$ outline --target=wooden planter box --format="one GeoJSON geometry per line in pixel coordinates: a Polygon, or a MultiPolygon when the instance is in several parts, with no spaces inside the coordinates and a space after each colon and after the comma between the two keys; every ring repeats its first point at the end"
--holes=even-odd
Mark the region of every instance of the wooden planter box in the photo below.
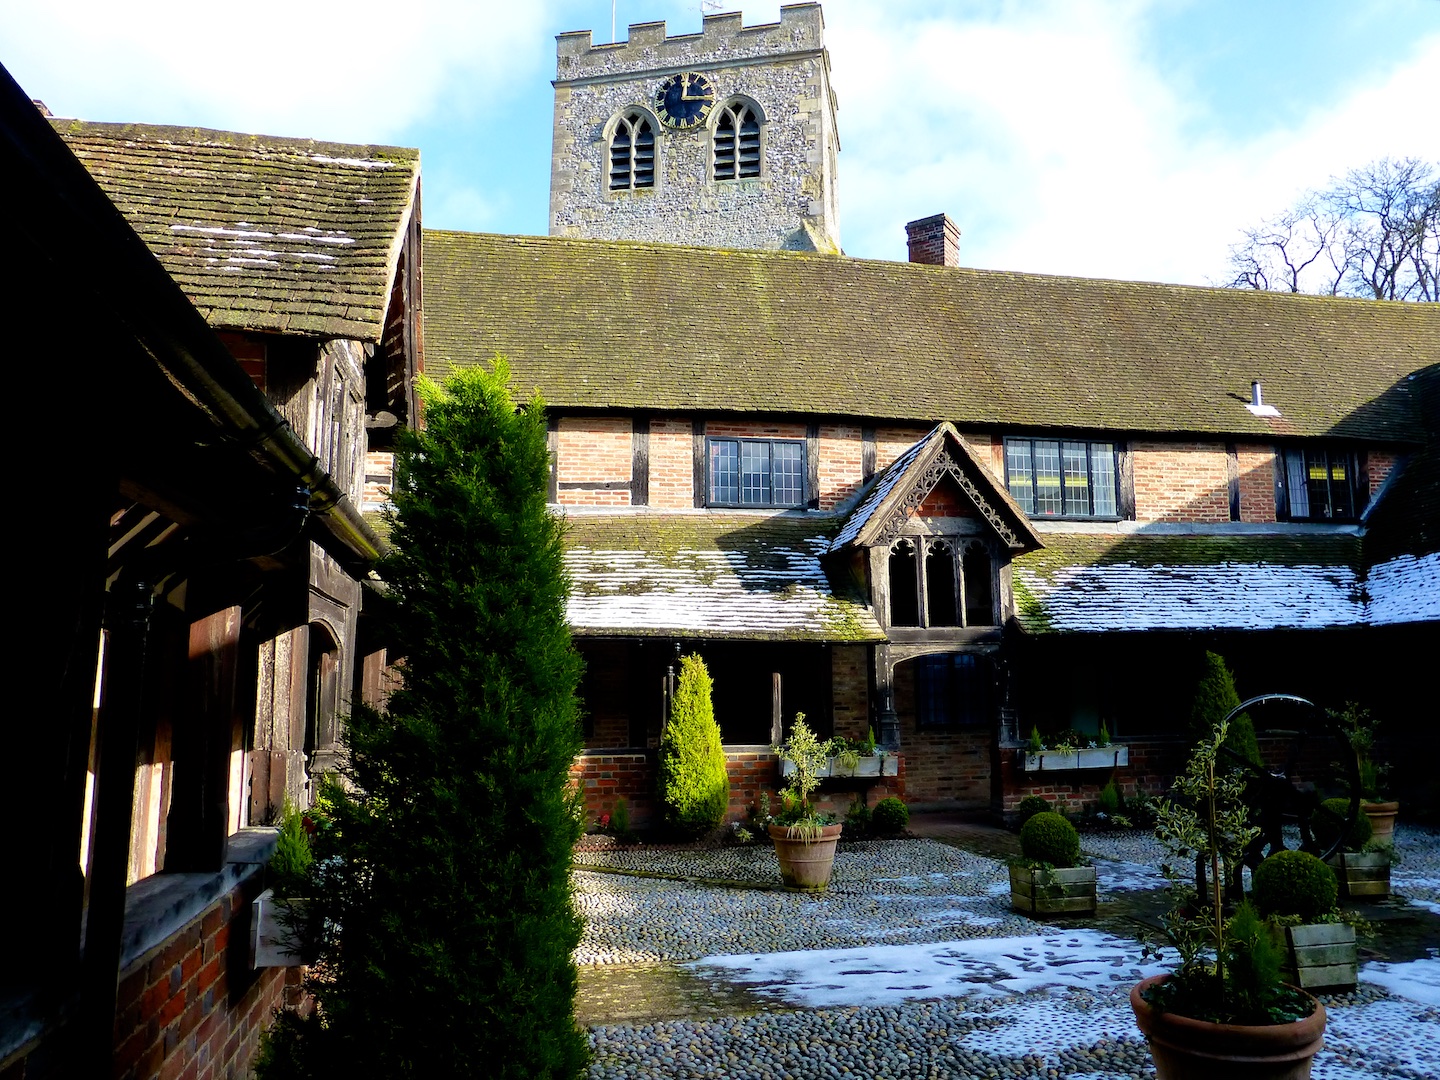
{"type": "Polygon", "coordinates": [[[1027,772],[1111,768],[1115,768],[1128,765],[1128,745],[1111,745],[1103,747],[1084,749],[1068,753],[1050,750],[1038,751],[1025,751],[1023,757],[1023,770],[1027,772]]]}
{"type": "Polygon", "coordinates": [[[1366,853],[1340,853],[1332,856],[1328,863],[1334,868],[1339,882],[1341,896],[1353,899],[1384,899],[1390,895],[1390,856],[1383,852],[1366,853]]]}
{"type": "Polygon", "coordinates": [[[1096,870],[1092,867],[1083,867],[1049,870],[1013,865],[1009,867],[1012,910],[1035,917],[1081,914],[1093,914],[1096,910],[1096,870]]]}
{"type": "Polygon", "coordinates": [[[296,898],[283,899],[275,897],[272,889],[266,888],[252,903],[251,950],[251,968],[303,966],[310,962],[305,954],[299,938],[299,932],[305,925],[309,900],[296,898]]]}
{"type": "MultiPolygon", "coordinates": [[[[891,753],[867,757],[861,756],[852,769],[839,759],[834,757],[828,758],[825,767],[817,773],[821,778],[855,778],[893,776],[898,776],[898,755],[891,753]]],[[[788,759],[781,759],[781,777],[787,777],[793,774],[795,770],[794,762],[788,759]]]]}
{"type": "Polygon", "coordinates": [[[1357,968],[1358,962],[1355,930],[1352,926],[1341,924],[1312,924],[1286,928],[1288,954],[1285,975],[1286,981],[1307,991],[1353,989],[1357,984],[1357,968]]]}

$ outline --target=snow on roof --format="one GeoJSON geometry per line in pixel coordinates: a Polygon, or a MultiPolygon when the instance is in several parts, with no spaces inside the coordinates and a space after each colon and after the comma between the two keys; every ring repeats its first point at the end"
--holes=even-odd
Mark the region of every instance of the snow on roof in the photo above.
{"type": "Polygon", "coordinates": [[[1440,621],[1440,551],[1421,556],[1405,555],[1370,567],[1366,587],[1369,597],[1368,614],[1370,623],[1377,625],[1434,621],[1440,621]]]}
{"type": "Polygon", "coordinates": [[[672,517],[615,516],[592,519],[568,518],[565,564],[573,582],[566,615],[577,636],[697,636],[710,638],[833,641],[879,641],[885,638],[867,605],[836,594],[818,559],[830,546],[831,522],[761,516],[699,515],[672,517]]]}

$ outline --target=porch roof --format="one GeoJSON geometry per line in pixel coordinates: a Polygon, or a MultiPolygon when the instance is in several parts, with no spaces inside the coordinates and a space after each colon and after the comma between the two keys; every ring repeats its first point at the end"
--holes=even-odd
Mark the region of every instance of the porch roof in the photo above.
{"type": "Polygon", "coordinates": [[[566,614],[576,636],[632,637],[647,636],[842,642],[884,641],[884,635],[865,602],[831,582],[820,562],[839,525],[839,519],[786,514],[681,512],[571,513],[566,514],[565,563],[573,584],[566,614]]]}
{"type": "Polygon", "coordinates": [[[1195,630],[1317,629],[1440,619],[1440,555],[1402,557],[1364,571],[1358,535],[1189,536],[1129,534],[1080,535],[1046,534],[1046,548],[1017,558],[1012,567],[1019,625],[1031,633],[1195,630]]]}
{"type": "Polygon", "coordinates": [[[409,148],[344,144],[157,125],[97,123],[53,117],[54,128],[213,328],[380,341],[396,267],[419,184],[419,151],[409,148]]]}

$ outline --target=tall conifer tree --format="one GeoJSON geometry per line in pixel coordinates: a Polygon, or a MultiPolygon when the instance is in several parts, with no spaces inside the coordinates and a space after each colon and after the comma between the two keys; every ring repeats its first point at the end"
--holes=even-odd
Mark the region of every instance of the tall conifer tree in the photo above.
{"type": "Polygon", "coordinates": [[[312,1022],[286,1021],[269,1049],[274,1075],[421,1077],[575,1077],[586,1064],[585,1040],[572,1018],[577,975],[571,958],[582,928],[570,893],[571,848],[580,830],[566,789],[568,769],[581,744],[575,693],[581,666],[566,625],[560,523],[546,511],[547,447],[542,407],[538,399],[517,410],[510,393],[508,366],[498,357],[492,372],[468,370],[425,392],[426,430],[402,434],[397,460],[392,554],[380,568],[391,595],[392,644],[403,657],[403,682],[382,713],[358,711],[349,728],[351,795],[340,797],[318,859],[321,902],[334,930],[315,981],[322,1019],[312,1022]]]}

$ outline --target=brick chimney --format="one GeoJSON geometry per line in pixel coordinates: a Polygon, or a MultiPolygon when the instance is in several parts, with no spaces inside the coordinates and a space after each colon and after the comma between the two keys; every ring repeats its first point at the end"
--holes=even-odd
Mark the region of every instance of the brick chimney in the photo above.
{"type": "Polygon", "coordinates": [[[910,263],[915,263],[953,267],[959,266],[959,245],[960,231],[956,224],[944,213],[906,223],[910,263]]]}

